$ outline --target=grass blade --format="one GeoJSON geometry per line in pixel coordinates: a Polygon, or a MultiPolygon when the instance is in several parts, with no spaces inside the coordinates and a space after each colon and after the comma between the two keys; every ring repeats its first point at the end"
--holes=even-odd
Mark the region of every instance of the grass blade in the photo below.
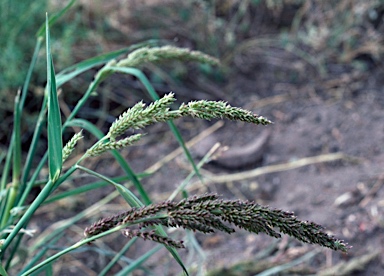
{"type": "Polygon", "coordinates": [[[53,15],[46,24],[43,24],[39,29],[36,35],[38,38],[43,36],[44,32],[47,29],[55,23],[59,18],[63,16],[76,1],[77,0],[71,0],[64,8],[53,15]]]}
{"type": "Polygon", "coordinates": [[[129,190],[129,189],[122,185],[113,181],[113,180],[107,177],[89,169],[78,165],[76,167],[81,170],[88,173],[89,174],[99,178],[113,185],[120,194],[131,207],[141,207],[145,205],[129,190]]]}
{"type": "MultiPolygon", "coordinates": [[[[20,101],[19,108],[21,113],[23,109],[28,90],[29,85],[32,73],[37,61],[39,51],[42,43],[42,39],[38,39],[35,47],[34,52],[31,63],[29,67],[25,81],[23,85],[20,101]]],[[[36,147],[31,146],[23,169],[22,177],[20,183],[20,190],[24,190],[25,184],[32,164],[32,160],[36,147]]],[[[2,191],[5,186],[5,181],[8,176],[10,164],[6,162],[6,164],[2,173],[2,177],[0,187],[2,191]]],[[[14,139],[14,135],[12,135],[10,144],[9,149],[13,149],[15,140],[14,139]]]]}
{"type": "Polygon", "coordinates": [[[114,275],[117,276],[121,276],[128,275],[139,267],[150,257],[153,255],[163,247],[160,245],[159,245],[153,248],[149,251],[144,254],[139,258],[126,267],[118,273],[114,275]]]}
{"type": "Polygon", "coordinates": [[[13,165],[12,169],[13,173],[13,184],[12,186],[17,189],[19,185],[20,176],[21,172],[21,168],[22,164],[21,159],[21,118],[20,99],[20,95],[21,91],[19,90],[17,95],[15,99],[15,104],[14,111],[15,109],[14,120],[14,126],[13,130],[14,136],[13,159],[13,165]]]}
{"type": "MultiPolygon", "coordinates": [[[[58,227],[52,231],[49,229],[40,235],[42,237],[36,240],[31,249],[31,250],[35,250],[39,247],[45,246],[49,240],[52,240],[61,235],[64,231],[66,229],[73,225],[76,222],[82,219],[91,213],[100,208],[100,206],[104,205],[115,198],[119,194],[116,192],[114,192],[105,197],[94,205],[79,213],[76,216],[57,222],[58,227]]],[[[24,269],[19,275],[35,275],[30,273],[34,271],[40,271],[45,265],[49,264],[60,256],[61,256],[75,249],[81,245],[75,246],[77,245],[71,247],[71,249],[66,249],[61,251],[55,255],[46,259],[41,263],[37,265],[34,264],[40,259],[38,258],[33,258],[33,264],[28,264],[28,270],[24,269]]],[[[45,247],[42,249],[45,250],[45,247]]],[[[51,225],[51,227],[55,225],[51,225]]],[[[81,244],[84,245],[85,243],[81,244]]]]}
{"type": "Polygon", "coordinates": [[[63,70],[56,75],[57,87],[61,86],[68,81],[72,79],[82,73],[94,67],[99,66],[106,63],[111,60],[121,55],[132,51],[142,47],[154,45],[158,44],[158,40],[149,40],[142,43],[138,43],[115,51],[103,54],[89,59],[78,63],[67,68],[63,70]]]}
{"type": "MultiPolygon", "coordinates": [[[[1,223],[0,228],[4,228],[3,222],[6,223],[7,219],[5,219],[5,217],[7,213],[7,200],[9,192],[7,188],[7,184],[9,180],[10,176],[10,172],[12,161],[12,148],[9,148],[7,154],[4,166],[1,177],[0,188],[0,218],[1,218],[0,223],[1,223]]],[[[12,135],[11,139],[14,140],[14,136],[12,135]]],[[[13,143],[11,142],[11,144],[15,144],[13,143]]]]}
{"type": "Polygon", "coordinates": [[[104,133],[99,130],[95,125],[88,121],[83,119],[74,119],[70,121],[69,121],[66,123],[68,127],[79,127],[86,130],[96,137],[97,139],[101,139],[104,137],[104,133]]]}
{"type": "MultiPolygon", "coordinates": [[[[24,105],[28,91],[28,89],[30,82],[31,76],[34,68],[36,64],[39,53],[42,44],[42,40],[43,39],[39,38],[36,43],[35,49],[33,55],[32,60],[27,73],[26,79],[24,83],[21,95],[20,106],[21,110],[23,110],[24,105]]],[[[37,147],[32,145],[37,144],[37,141],[33,142],[31,142],[31,146],[30,146],[26,160],[24,165],[23,172],[21,180],[21,185],[24,185],[20,188],[24,191],[25,184],[29,175],[32,164],[32,160],[36,151],[37,147]]],[[[46,110],[45,109],[45,105],[43,103],[43,110],[46,110]]],[[[35,129],[34,136],[36,132],[36,130],[35,129]]],[[[40,121],[39,119],[38,122],[40,121]]]]}
{"type": "Polygon", "coordinates": [[[0,275],[7,276],[9,275],[7,273],[1,264],[0,265],[0,275]]]}
{"type": "Polygon", "coordinates": [[[13,135],[13,148],[11,149],[13,152],[12,178],[12,182],[9,188],[9,193],[6,198],[7,204],[6,202],[5,210],[3,210],[1,221],[1,226],[3,227],[6,225],[9,218],[11,209],[13,208],[19,191],[21,168],[22,164],[21,163],[21,142],[20,123],[21,125],[20,95],[21,91],[19,90],[15,99],[14,112],[14,123],[12,137],[13,135]]]}
{"type": "Polygon", "coordinates": [[[39,39],[37,39],[31,62],[29,67],[27,73],[23,86],[21,96],[20,104],[20,108],[21,110],[23,109],[26,98],[27,97],[28,89],[30,82],[33,70],[37,62],[37,60],[39,56],[39,52],[41,48],[42,42],[43,41],[40,37],[39,39]]]}
{"type": "Polygon", "coordinates": [[[88,238],[83,239],[59,252],[52,256],[45,259],[41,262],[22,274],[20,275],[23,276],[28,276],[53,262],[54,261],[64,255],[79,248],[80,247],[93,241],[118,231],[120,231],[126,226],[122,226],[120,225],[111,229],[94,236],[92,236],[88,238]]]}
{"type": "Polygon", "coordinates": [[[46,41],[47,63],[47,82],[48,104],[48,150],[49,172],[50,178],[53,183],[59,178],[61,172],[62,164],[62,134],[61,117],[57,93],[55,77],[52,58],[50,50],[50,41],[48,19],[48,14],[46,17],[46,41]]]}
{"type": "Polygon", "coordinates": [[[22,271],[19,272],[20,274],[28,270],[38,262],[38,260],[40,260],[54,244],[56,244],[59,239],[64,235],[64,232],[62,232],[55,236],[54,236],[50,242],[45,243],[45,246],[36,254],[34,254],[34,256],[27,265],[24,266],[22,271]]]}
{"type": "Polygon", "coordinates": [[[10,176],[10,170],[12,162],[12,150],[14,143],[14,136],[11,137],[11,142],[7,152],[5,162],[2,173],[1,172],[0,189],[1,192],[5,191],[7,183],[8,183],[10,176]]]}
{"type": "MultiPolygon", "coordinates": [[[[170,252],[172,256],[180,266],[186,275],[190,275],[189,274],[180,256],[175,248],[165,245],[164,245],[169,252],[170,252]]],[[[163,228],[159,225],[154,228],[156,228],[156,232],[161,235],[166,237],[167,235],[163,228]]]]}
{"type": "MultiPolygon", "coordinates": [[[[82,193],[89,192],[93,190],[94,190],[105,187],[111,185],[107,182],[103,181],[100,181],[96,182],[85,185],[63,192],[53,195],[55,196],[49,197],[45,202],[44,200],[44,204],[49,204],[62,199],[69,197],[73,197],[82,193]]],[[[116,182],[117,182],[129,180],[129,176],[121,176],[111,179],[116,182]]]]}
{"type": "Polygon", "coordinates": [[[58,221],[51,225],[42,233],[37,237],[35,237],[35,243],[31,246],[30,250],[35,250],[47,244],[47,240],[48,241],[59,235],[72,226],[77,222],[85,218],[90,216],[90,214],[97,213],[99,212],[101,206],[103,206],[110,202],[119,196],[118,192],[114,191],[103,198],[86,209],[78,213],[74,216],[69,218],[58,221]]]}
{"type": "Polygon", "coordinates": [[[114,256],[112,260],[107,264],[99,274],[98,276],[105,276],[107,273],[119,260],[131,247],[137,239],[137,237],[136,237],[132,239],[127,243],[124,246],[119,252],[119,253],[114,256]]]}

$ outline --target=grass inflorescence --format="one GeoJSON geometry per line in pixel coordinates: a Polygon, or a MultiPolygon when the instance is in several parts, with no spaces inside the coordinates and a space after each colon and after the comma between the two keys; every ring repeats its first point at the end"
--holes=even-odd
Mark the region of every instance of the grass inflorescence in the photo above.
{"type": "Polygon", "coordinates": [[[171,110],[170,105],[176,100],[173,93],[169,93],[147,106],[142,101],[136,104],[121,115],[111,126],[106,136],[110,141],[100,141],[87,151],[88,156],[96,156],[101,154],[108,150],[115,149],[120,149],[131,145],[139,140],[143,134],[136,134],[116,141],[117,137],[123,135],[128,129],[140,129],[152,124],[159,122],[164,122],[188,116],[209,120],[216,118],[225,118],[236,121],[241,121],[249,123],[266,125],[272,123],[270,120],[246,110],[231,106],[227,103],[222,101],[208,101],[204,100],[196,101],[192,101],[186,104],[183,103],[177,110],[171,110]]]}
{"type": "Polygon", "coordinates": [[[188,49],[171,46],[164,46],[162,47],[144,47],[137,50],[128,55],[126,59],[124,59],[117,63],[117,66],[126,67],[136,67],[145,63],[151,62],[156,63],[167,60],[189,61],[193,61],[213,65],[219,65],[219,60],[203,53],[199,51],[192,51],[188,49]]]}
{"type": "Polygon", "coordinates": [[[312,222],[302,221],[298,220],[293,213],[266,207],[250,201],[232,200],[222,200],[215,194],[205,194],[200,196],[195,196],[184,199],[178,202],[167,201],[138,208],[133,208],[123,213],[113,216],[101,219],[85,229],[84,234],[87,238],[101,233],[119,225],[127,225],[127,228],[123,230],[123,234],[128,237],[136,236],[175,247],[184,247],[182,242],[160,236],[151,230],[147,230],[148,226],[161,225],[168,227],[176,227],[204,233],[212,233],[216,231],[221,231],[231,234],[236,230],[228,225],[233,225],[253,233],[264,233],[275,238],[281,238],[280,232],[291,236],[304,242],[316,244],[336,250],[347,252],[348,246],[342,241],[337,239],[330,235],[326,234],[321,226],[312,222]],[[133,229],[134,225],[138,228],[133,229]]]}

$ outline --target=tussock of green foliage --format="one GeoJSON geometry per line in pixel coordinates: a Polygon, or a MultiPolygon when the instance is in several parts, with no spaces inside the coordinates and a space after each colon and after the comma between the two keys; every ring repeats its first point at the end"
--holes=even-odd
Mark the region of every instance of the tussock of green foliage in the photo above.
{"type": "MultiPolygon", "coordinates": [[[[175,240],[165,232],[164,227],[178,227],[204,233],[223,231],[229,234],[235,231],[232,225],[256,234],[261,232],[277,238],[283,233],[290,235],[303,242],[316,244],[336,250],[347,251],[346,244],[325,233],[319,225],[311,222],[300,221],[291,213],[262,206],[252,202],[236,200],[221,200],[214,194],[206,194],[187,198],[186,183],[182,183],[176,190],[175,196],[181,191],[184,198],[180,202],[167,201],[153,204],[148,188],[143,186],[140,180],[140,174],[134,172],[117,150],[127,147],[138,141],[143,134],[126,134],[129,129],[140,129],[157,122],[167,122],[193,168],[190,177],[194,175],[200,176],[199,169],[203,161],[196,165],[179,132],[172,120],[187,116],[208,120],[218,118],[245,122],[265,126],[271,124],[269,120],[244,109],[232,106],[225,102],[201,100],[184,103],[177,109],[171,109],[171,104],[175,102],[174,94],[170,93],[160,98],[147,78],[137,67],[144,63],[171,60],[191,61],[210,64],[219,64],[217,60],[200,52],[167,46],[163,47],[154,46],[152,41],[136,45],[89,59],[66,69],[56,75],[51,52],[50,27],[64,12],[48,20],[39,33],[36,46],[36,52],[23,88],[16,98],[11,142],[5,160],[0,182],[0,260],[0,275],[29,275],[42,272],[50,273],[52,264],[60,257],[93,241],[119,231],[131,239],[127,244],[105,268],[102,274],[106,274],[110,269],[138,238],[148,239],[163,244],[185,273],[189,273],[176,249],[185,246],[182,242],[175,240]],[[34,219],[37,211],[48,202],[52,203],[61,198],[72,199],[82,193],[92,196],[92,191],[99,188],[106,183],[114,187],[118,195],[133,208],[124,213],[111,217],[102,219],[85,229],[85,239],[80,234],[77,242],[60,249],[53,256],[48,250],[58,244],[66,229],[87,216],[86,209],[61,223],[48,234],[30,239],[25,262],[18,262],[24,235],[33,233],[30,222],[34,219]],[[76,117],[91,95],[105,79],[116,73],[123,73],[137,77],[154,101],[148,107],[141,101],[122,114],[111,126],[106,135],[89,121],[76,117]],[[47,69],[47,86],[26,160],[21,158],[23,109],[34,66],[44,37],[45,30],[47,69]],[[57,89],[69,80],[88,70],[103,65],[81,98],[62,124],[57,89]],[[111,152],[124,173],[122,177],[111,178],[84,166],[88,158],[107,152],[111,152]],[[94,177],[103,182],[90,184],[86,189],[75,189],[60,193],[60,186],[74,177],[78,171],[94,177]],[[75,150],[85,131],[96,138],[96,143],[82,154],[68,167],[62,165],[75,150]],[[36,154],[45,124],[47,124],[48,149],[45,155],[41,157],[36,154]],[[77,133],[63,146],[63,135],[70,127],[78,127],[83,130],[77,133]],[[37,185],[41,188],[36,197],[28,202],[28,197],[37,185]],[[129,55],[119,61],[115,59],[123,53],[129,55]],[[138,196],[132,192],[131,185],[136,189],[138,196]]],[[[160,248],[156,247],[120,271],[123,276],[136,269],[160,248]]],[[[101,207],[116,196],[112,194],[97,202],[101,207]]],[[[63,11],[71,5],[72,0],[63,11]]]]}

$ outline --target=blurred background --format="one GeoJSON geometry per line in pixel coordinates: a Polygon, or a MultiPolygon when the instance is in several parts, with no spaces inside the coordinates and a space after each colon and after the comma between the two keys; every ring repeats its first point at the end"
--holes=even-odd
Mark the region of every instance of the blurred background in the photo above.
{"type": "MultiPolygon", "coordinates": [[[[201,51],[220,59],[221,67],[177,62],[157,65],[149,64],[141,68],[160,95],[173,91],[180,102],[198,99],[223,100],[265,116],[275,122],[266,134],[264,128],[228,122],[204,143],[193,150],[197,158],[209,149],[208,144],[218,141],[232,148],[232,155],[207,166],[208,170],[218,173],[249,172],[258,167],[287,164],[284,170],[213,184],[209,187],[194,187],[190,194],[208,191],[217,192],[227,197],[253,200],[272,207],[292,211],[301,219],[312,220],[324,226],[333,234],[348,241],[353,247],[347,255],[322,249],[309,259],[299,259],[318,248],[301,244],[285,237],[277,244],[270,238],[241,233],[229,238],[225,235],[197,236],[206,256],[193,265],[204,267],[206,275],[255,275],[269,269],[292,264],[279,272],[262,275],[379,275],[384,273],[383,247],[384,241],[384,191],[383,187],[384,175],[384,89],[383,60],[384,48],[384,0],[305,1],[301,0],[197,0],[93,1],[79,0],[63,18],[51,29],[52,49],[56,72],[88,58],[150,39],[157,39],[161,45],[169,44],[201,51]],[[319,157],[338,152],[353,157],[330,163],[321,162],[291,170],[288,164],[313,156],[319,157]],[[261,145],[252,147],[256,140],[261,145]],[[239,150],[248,145],[248,151],[239,150]]],[[[33,52],[37,31],[45,19],[45,11],[52,13],[64,7],[67,1],[14,1],[0,0],[0,118],[0,151],[8,146],[13,116],[13,103],[17,90],[22,86],[33,52]]],[[[142,99],[151,100],[135,77],[115,75],[103,83],[98,92],[79,115],[105,129],[127,108],[142,99]]],[[[165,155],[178,146],[165,127],[153,126],[153,138],[148,138],[145,148],[136,147],[127,154],[137,171],[145,168],[161,155],[165,155]]],[[[42,52],[31,82],[22,129],[24,144],[27,151],[42,99],[46,76],[45,53],[42,52]]],[[[153,198],[163,200],[186,175],[186,162],[180,159],[165,168],[145,184],[153,188],[153,198]]],[[[60,98],[63,115],[74,106],[92,79],[97,70],[83,74],[63,87],[60,98]]],[[[185,119],[177,123],[187,141],[213,124],[185,119]]],[[[93,252],[93,261],[87,260],[89,276],[98,271],[97,254],[93,252]]],[[[175,263],[163,261],[161,265],[178,267],[175,263]]],[[[62,271],[69,271],[63,263],[62,271]]],[[[170,276],[175,271],[168,267],[170,276]]]]}

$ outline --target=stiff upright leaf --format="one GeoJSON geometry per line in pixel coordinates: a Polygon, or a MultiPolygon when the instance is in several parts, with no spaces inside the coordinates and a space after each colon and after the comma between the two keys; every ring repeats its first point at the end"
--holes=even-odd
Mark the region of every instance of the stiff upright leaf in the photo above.
{"type": "Polygon", "coordinates": [[[53,25],[56,21],[64,15],[76,1],[77,0],[71,0],[71,1],[67,3],[67,4],[64,8],[53,15],[46,24],[41,26],[38,31],[36,35],[38,37],[42,37],[44,33],[44,27],[47,32],[48,27],[53,25]]]}
{"type": "Polygon", "coordinates": [[[61,117],[57,93],[55,75],[52,58],[50,50],[50,37],[49,32],[48,15],[46,21],[46,41],[47,63],[47,82],[48,104],[48,156],[50,179],[53,183],[57,180],[60,175],[61,170],[62,166],[62,132],[61,117]]]}
{"type": "Polygon", "coordinates": [[[0,265],[0,275],[8,276],[7,272],[5,270],[1,264],[0,265]]]}

